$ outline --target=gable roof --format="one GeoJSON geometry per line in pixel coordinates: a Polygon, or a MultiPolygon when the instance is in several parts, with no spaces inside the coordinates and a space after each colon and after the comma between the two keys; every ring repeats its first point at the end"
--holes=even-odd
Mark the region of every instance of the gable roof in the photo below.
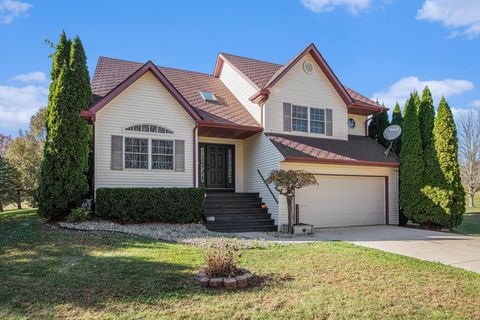
{"type": "Polygon", "coordinates": [[[164,67],[156,66],[150,61],[145,64],[123,60],[104,57],[100,57],[92,81],[92,93],[101,99],[88,110],[93,113],[97,112],[123,90],[148,71],[152,72],[195,120],[206,123],[255,127],[260,127],[258,123],[225,86],[221,80],[210,75],[196,72],[164,67]],[[209,91],[214,93],[217,98],[217,103],[205,102],[199,91],[209,91]]]}
{"type": "Polygon", "coordinates": [[[309,162],[330,163],[385,166],[398,167],[400,163],[397,157],[390,152],[387,157],[384,153],[386,149],[370,138],[363,136],[349,135],[347,140],[329,139],[270,133],[265,134],[285,158],[286,161],[309,162]]]}
{"type": "MultiPolygon", "coordinates": [[[[249,79],[257,86],[258,94],[268,95],[268,90],[276,83],[299,61],[307,54],[311,54],[347,106],[363,107],[366,113],[377,112],[385,109],[385,107],[357,92],[352,89],[345,86],[341,83],[313,43],[305,48],[305,49],[284,65],[272,63],[254,59],[242,57],[224,53],[220,53],[219,58],[224,58],[240,71],[245,77],[249,79]]],[[[216,68],[215,76],[218,76],[219,68],[216,68]]],[[[217,60],[217,64],[222,62],[217,60]]]]}

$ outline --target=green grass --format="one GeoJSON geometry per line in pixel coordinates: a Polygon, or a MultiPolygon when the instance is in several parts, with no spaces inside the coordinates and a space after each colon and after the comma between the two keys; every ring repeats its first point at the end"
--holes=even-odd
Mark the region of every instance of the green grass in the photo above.
{"type": "Polygon", "coordinates": [[[454,268],[339,242],[290,245],[244,251],[241,258],[241,264],[259,276],[258,286],[239,291],[229,292],[204,289],[195,285],[193,279],[203,262],[204,250],[193,246],[163,243],[143,238],[109,233],[79,232],[63,230],[44,225],[32,209],[0,213],[0,319],[49,318],[166,319],[309,319],[314,318],[327,319],[376,318],[459,319],[480,318],[480,275],[454,268]]]}
{"type": "MultiPolygon", "coordinates": [[[[462,224],[458,227],[454,229],[455,232],[463,234],[476,236],[480,236],[480,194],[475,195],[475,207],[471,207],[467,206],[466,209],[466,214],[464,215],[462,224]]],[[[468,199],[467,202],[468,205],[468,199]]]]}
{"type": "Polygon", "coordinates": [[[475,206],[473,207],[469,207],[468,204],[468,198],[466,202],[467,203],[466,212],[469,213],[480,213],[480,193],[477,193],[474,198],[474,202],[475,206]]]}

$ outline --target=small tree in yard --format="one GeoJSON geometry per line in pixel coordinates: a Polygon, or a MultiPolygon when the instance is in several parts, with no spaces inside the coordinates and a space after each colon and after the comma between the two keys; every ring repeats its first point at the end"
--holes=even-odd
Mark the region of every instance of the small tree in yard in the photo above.
{"type": "Polygon", "coordinates": [[[475,206],[474,197],[477,192],[480,191],[480,109],[474,109],[460,115],[459,128],[459,157],[462,180],[466,192],[468,196],[469,206],[474,207],[475,206]]]}
{"type": "Polygon", "coordinates": [[[14,166],[10,164],[8,160],[4,157],[0,155],[0,212],[3,212],[4,206],[17,201],[19,186],[19,176],[17,171],[14,166]]]}
{"type": "Polygon", "coordinates": [[[274,170],[266,180],[268,184],[273,184],[275,188],[281,195],[285,196],[287,201],[288,215],[288,232],[292,233],[293,231],[294,214],[295,210],[295,196],[296,190],[307,186],[314,185],[319,185],[314,175],[310,173],[303,170],[274,170]]]}

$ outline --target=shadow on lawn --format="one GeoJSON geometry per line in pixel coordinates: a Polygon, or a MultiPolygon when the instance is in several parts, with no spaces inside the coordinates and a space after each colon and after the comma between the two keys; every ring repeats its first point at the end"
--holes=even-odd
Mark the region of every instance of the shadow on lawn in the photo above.
{"type": "MultiPolygon", "coordinates": [[[[109,233],[83,232],[60,229],[45,225],[35,216],[28,218],[23,216],[18,219],[3,221],[0,225],[0,231],[4,232],[5,237],[0,239],[0,317],[7,315],[28,314],[33,310],[41,310],[45,313],[55,312],[59,306],[85,310],[95,310],[106,305],[121,308],[128,303],[167,306],[178,299],[198,294],[216,295],[224,292],[202,288],[194,282],[195,276],[203,262],[203,250],[192,246],[167,244],[143,238],[109,233]]],[[[257,290],[269,284],[273,276],[257,277],[256,288],[246,288],[245,290],[257,290]]]]}
{"type": "MultiPolygon", "coordinates": [[[[52,312],[55,306],[66,304],[84,309],[95,308],[106,303],[115,305],[132,302],[145,303],[161,303],[191,294],[202,289],[196,286],[193,280],[200,264],[202,255],[198,249],[189,248],[179,251],[169,245],[143,239],[117,235],[98,234],[91,232],[76,232],[42,227],[38,220],[25,220],[23,218],[17,221],[16,227],[8,230],[3,224],[0,229],[7,230],[0,242],[0,315],[26,313],[33,308],[52,312]],[[175,255],[179,252],[187,256],[191,253],[191,259],[175,255]]],[[[9,220],[9,226],[15,227],[9,220]]]]}

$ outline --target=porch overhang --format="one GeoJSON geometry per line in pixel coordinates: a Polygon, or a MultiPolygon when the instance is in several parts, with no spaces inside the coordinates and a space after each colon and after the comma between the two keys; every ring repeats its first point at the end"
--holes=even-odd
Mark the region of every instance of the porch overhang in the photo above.
{"type": "Polygon", "coordinates": [[[263,131],[263,127],[245,126],[234,124],[223,124],[207,121],[197,121],[198,131],[198,135],[200,136],[220,138],[240,139],[244,139],[262,131],[263,131]]]}

